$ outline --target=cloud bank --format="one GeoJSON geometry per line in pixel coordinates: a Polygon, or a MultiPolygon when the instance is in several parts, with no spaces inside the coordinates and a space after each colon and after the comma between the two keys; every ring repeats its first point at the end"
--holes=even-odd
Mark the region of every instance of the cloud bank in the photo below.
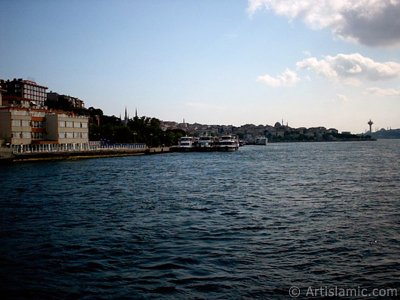
{"type": "Polygon", "coordinates": [[[383,97],[392,96],[400,96],[400,90],[398,89],[384,89],[376,87],[372,87],[367,89],[367,92],[371,94],[383,97]]]}
{"type": "Polygon", "coordinates": [[[346,83],[358,83],[362,80],[375,81],[392,79],[400,77],[400,63],[392,62],[377,62],[370,58],[365,57],[358,53],[351,54],[339,54],[335,56],[326,56],[319,60],[314,57],[307,58],[296,63],[297,68],[309,70],[313,71],[317,74],[331,80],[340,80],[346,83]]]}
{"type": "MultiPolygon", "coordinates": [[[[364,82],[374,82],[385,81],[400,78],[400,63],[390,61],[386,62],[379,62],[357,53],[351,54],[339,54],[335,56],[326,56],[320,59],[313,57],[306,58],[296,63],[297,70],[305,70],[313,72],[317,75],[334,82],[339,82],[350,85],[360,85],[364,82]]],[[[301,80],[297,73],[287,68],[282,74],[274,77],[267,74],[259,76],[256,80],[272,87],[288,87],[296,85],[301,80]]],[[[395,96],[399,95],[399,90],[393,89],[383,89],[376,87],[368,89],[368,93],[380,96],[395,96]]]]}
{"type": "Polygon", "coordinates": [[[296,83],[300,81],[300,79],[295,72],[289,69],[286,69],[282,74],[275,77],[271,76],[267,74],[257,77],[257,81],[261,82],[269,86],[274,87],[286,87],[295,85],[296,83]]]}
{"type": "Polygon", "coordinates": [[[347,40],[351,40],[369,46],[400,46],[400,0],[320,0],[316,1],[310,0],[248,0],[248,12],[251,16],[257,11],[263,9],[271,10],[278,15],[286,17],[291,20],[300,19],[310,27],[314,29],[330,28],[333,34],[347,40]]]}

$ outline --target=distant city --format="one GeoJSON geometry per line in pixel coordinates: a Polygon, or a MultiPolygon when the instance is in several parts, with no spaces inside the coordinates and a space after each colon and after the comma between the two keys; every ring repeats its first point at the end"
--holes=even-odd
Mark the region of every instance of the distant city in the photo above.
{"type": "Polygon", "coordinates": [[[247,124],[239,127],[223,125],[204,125],[196,123],[194,124],[170,122],[162,122],[162,126],[164,130],[169,129],[180,129],[185,131],[194,136],[210,135],[233,134],[237,135],[242,140],[249,144],[257,144],[257,141],[263,138],[267,138],[268,142],[302,142],[325,141],[363,140],[367,140],[371,139],[371,135],[369,133],[365,134],[353,134],[350,132],[340,132],[334,128],[317,127],[307,128],[303,127],[297,128],[293,128],[277,121],[273,126],[269,125],[261,125],[247,124]]]}

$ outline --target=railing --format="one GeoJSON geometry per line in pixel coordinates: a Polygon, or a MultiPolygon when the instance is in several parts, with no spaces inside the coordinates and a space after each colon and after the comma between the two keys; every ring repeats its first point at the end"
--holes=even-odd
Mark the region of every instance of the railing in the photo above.
{"type": "Polygon", "coordinates": [[[146,145],[141,143],[127,144],[118,144],[96,145],[92,145],[85,143],[73,143],[69,144],[40,144],[18,145],[11,145],[12,152],[15,154],[20,153],[38,153],[61,152],[83,152],[87,151],[110,150],[123,150],[146,149],[147,147],[146,145]]]}

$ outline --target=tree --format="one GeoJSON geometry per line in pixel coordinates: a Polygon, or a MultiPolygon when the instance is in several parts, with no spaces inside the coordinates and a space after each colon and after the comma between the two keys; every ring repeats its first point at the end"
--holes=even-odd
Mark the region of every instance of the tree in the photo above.
{"type": "Polygon", "coordinates": [[[91,117],[97,116],[101,116],[100,126],[93,123],[89,125],[89,136],[90,140],[102,140],[111,143],[144,143],[149,146],[155,147],[164,145],[169,146],[178,144],[179,138],[186,135],[185,131],[179,129],[162,131],[161,126],[161,121],[156,118],[152,118],[144,116],[140,117],[135,116],[133,119],[128,120],[127,124],[122,124],[121,119],[114,116],[105,116],[101,110],[90,107],[88,110],[91,117]]]}

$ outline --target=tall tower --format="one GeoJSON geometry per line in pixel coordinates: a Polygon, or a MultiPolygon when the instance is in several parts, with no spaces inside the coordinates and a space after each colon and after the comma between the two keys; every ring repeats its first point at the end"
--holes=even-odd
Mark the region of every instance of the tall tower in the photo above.
{"type": "Polygon", "coordinates": [[[124,125],[127,125],[128,121],[127,107],[125,107],[125,112],[124,121],[124,125]]]}
{"type": "Polygon", "coordinates": [[[370,119],[368,123],[367,123],[369,126],[369,132],[372,133],[372,127],[373,123],[371,119],[370,119]]]}

